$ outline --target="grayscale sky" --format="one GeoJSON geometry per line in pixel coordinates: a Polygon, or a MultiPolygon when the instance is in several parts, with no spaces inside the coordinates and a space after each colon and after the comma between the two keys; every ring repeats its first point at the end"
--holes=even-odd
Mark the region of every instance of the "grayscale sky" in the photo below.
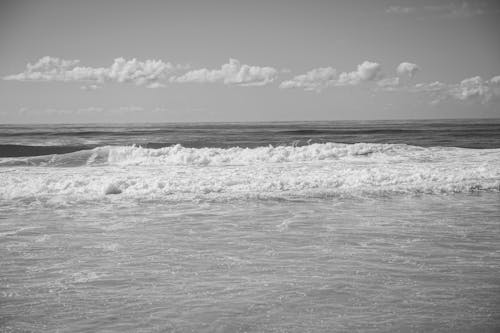
{"type": "Polygon", "coordinates": [[[236,121],[268,121],[370,119],[460,118],[500,118],[500,1],[403,1],[399,0],[331,1],[252,1],[222,0],[210,1],[38,0],[3,0],[0,7],[0,123],[236,121]]]}

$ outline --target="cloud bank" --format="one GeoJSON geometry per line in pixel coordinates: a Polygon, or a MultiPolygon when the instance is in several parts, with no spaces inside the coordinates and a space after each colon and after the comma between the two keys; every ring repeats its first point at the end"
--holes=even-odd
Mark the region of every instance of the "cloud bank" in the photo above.
{"type": "Polygon", "coordinates": [[[347,72],[343,72],[337,75],[337,70],[331,67],[323,67],[313,69],[304,74],[298,75],[289,80],[283,81],[279,87],[283,89],[299,88],[308,91],[314,91],[319,92],[330,86],[352,86],[360,84],[364,82],[374,81],[383,77],[381,64],[369,61],[365,61],[358,65],[356,71],[347,72]]]}
{"type": "MultiPolygon", "coordinates": [[[[163,88],[169,83],[220,83],[225,85],[248,86],[264,86],[275,82],[280,75],[287,75],[290,71],[280,71],[273,67],[242,64],[237,60],[232,58],[218,69],[210,69],[204,68],[191,70],[185,65],[177,65],[159,60],[144,60],[117,58],[107,67],[96,67],[82,66],[79,60],[68,60],[55,57],[46,56],[33,63],[28,63],[23,72],[3,77],[4,80],[19,81],[64,82],[76,82],[82,84],[81,89],[89,91],[101,88],[106,82],[129,83],[150,88],[163,88]]],[[[291,79],[280,81],[279,89],[299,89],[310,92],[321,92],[327,88],[336,87],[357,86],[365,83],[375,91],[417,93],[429,95],[433,103],[448,100],[463,102],[478,102],[484,104],[500,100],[500,76],[494,76],[488,80],[478,76],[467,78],[457,83],[445,83],[438,81],[430,82],[410,83],[421,69],[417,64],[409,62],[401,62],[395,69],[394,75],[385,75],[379,62],[365,61],[358,65],[354,71],[339,72],[332,66],[314,68],[303,74],[295,75],[291,79]]]]}
{"type": "Polygon", "coordinates": [[[102,84],[106,82],[131,83],[135,84],[139,86],[144,86],[153,88],[161,85],[160,81],[163,80],[173,73],[187,66],[175,65],[169,62],[166,63],[160,60],[152,60],[140,61],[136,59],[127,60],[123,58],[116,58],[109,67],[88,67],[80,66],[80,60],[66,60],[55,57],[45,56],[33,64],[28,63],[24,72],[4,77],[3,80],[28,81],[65,82],[79,82],[88,83],[87,87],[91,90],[96,88],[98,84],[102,84]]]}
{"type": "Polygon", "coordinates": [[[279,87],[282,89],[300,88],[306,91],[314,91],[319,92],[321,91],[330,85],[334,84],[336,77],[336,70],[331,67],[324,67],[311,70],[304,74],[295,76],[290,80],[282,81],[279,87]]]}
{"type": "Polygon", "coordinates": [[[475,76],[473,77],[464,79],[458,83],[445,83],[438,81],[427,83],[419,83],[412,86],[403,86],[392,89],[383,89],[387,91],[402,91],[414,93],[420,93],[429,94],[432,98],[432,104],[447,100],[452,100],[460,102],[478,102],[482,104],[486,104],[500,99],[500,76],[495,76],[488,80],[483,79],[481,76],[475,76]]]}
{"type": "Polygon", "coordinates": [[[204,68],[190,71],[181,76],[170,78],[170,82],[185,83],[217,83],[219,82],[228,85],[253,86],[261,86],[266,85],[274,81],[278,73],[276,69],[272,67],[266,67],[252,66],[240,63],[240,61],[231,58],[228,63],[222,65],[220,69],[211,69],[204,68]]]}
{"type": "Polygon", "coordinates": [[[420,6],[390,6],[385,9],[386,14],[401,15],[414,15],[427,17],[428,16],[439,18],[465,18],[477,16],[485,14],[491,9],[489,3],[484,1],[462,1],[460,2],[454,1],[438,3],[437,1],[435,4],[420,6]]]}
{"type": "Polygon", "coordinates": [[[500,76],[496,76],[488,80],[483,80],[483,78],[479,76],[468,78],[463,80],[457,84],[448,86],[445,92],[448,96],[460,101],[478,101],[484,104],[488,103],[491,101],[500,97],[500,76]]]}

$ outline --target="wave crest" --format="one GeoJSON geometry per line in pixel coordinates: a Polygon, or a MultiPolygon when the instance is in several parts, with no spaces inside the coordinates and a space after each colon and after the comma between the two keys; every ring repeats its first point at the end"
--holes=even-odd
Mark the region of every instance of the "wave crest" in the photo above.
{"type": "Polygon", "coordinates": [[[36,166],[75,167],[87,165],[187,165],[207,166],[228,165],[243,165],[263,163],[280,163],[325,161],[354,157],[371,157],[375,154],[381,158],[390,158],[394,159],[415,156],[420,153],[429,153],[431,149],[399,144],[381,144],[363,143],[351,144],[326,143],[301,146],[273,146],[250,148],[233,147],[229,148],[188,148],[178,145],[155,149],[145,148],[138,146],[106,146],[64,154],[19,158],[6,158],[0,159],[0,166],[36,166]]]}
{"type": "Polygon", "coordinates": [[[345,195],[374,195],[464,193],[479,191],[500,191],[500,149],[425,148],[405,145],[377,144],[346,144],[326,143],[298,147],[290,146],[247,148],[186,148],[179,145],[158,149],[149,149],[138,147],[103,147],[67,154],[25,159],[25,165],[45,166],[40,168],[14,166],[2,168],[0,199],[61,198],[65,200],[136,199],[154,199],[171,201],[190,200],[223,200],[261,198],[303,198],[345,195]]]}
{"type": "Polygon", "coordinates": [[[226,148],[186,148],[180,145],[156,149],[147,149],[139,147],[109,147],[108,163],[122,165],[197,165],[201,166],[210,165],[242,165],[262,163],[312,162],[317,161],[334,160],[347,157],[366,156],[374,154],[396,155],[415,150],[420,150],[421,148],[403,145],[377,144],[362,143],[350,145],[346,144],[327,143],[323,144],[313,144],[305,146],[272,146],[252,148],[242,148],[238,147],[226,148]]]}

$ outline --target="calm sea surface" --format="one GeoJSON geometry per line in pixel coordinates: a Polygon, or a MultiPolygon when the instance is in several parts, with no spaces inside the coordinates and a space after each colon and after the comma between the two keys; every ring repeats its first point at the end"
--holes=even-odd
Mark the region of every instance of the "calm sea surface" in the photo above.
{"type": "Polygon", "coordinates": [[[495,332],[500,331],[500,120],[444,120],[440,121],[181,124],[129,125],[0,125],[0,332],[369,332],[495,332]]]}

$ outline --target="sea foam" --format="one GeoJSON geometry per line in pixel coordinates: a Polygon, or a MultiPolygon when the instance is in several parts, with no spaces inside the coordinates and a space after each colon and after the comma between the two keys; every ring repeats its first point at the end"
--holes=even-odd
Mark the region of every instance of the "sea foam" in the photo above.
{"type": "Polygon", "coordinates": [[[246,148],[186,148],[179,145],[157,149],[149,149],[132,146],[115,147],[107,146],[68,154],[16,159],[1,159],[0,198],[6,200],[32,199],[41,200],[109,200],[146,199],[170,201],[197,200],[215,200],[325,197],[342,195],[378,195],[462,193],[477,191],[498,191],[500,187],[500,149],[472,149],[435,147],[427,148],[406,145],[361,143],[357,144],[324,143],[297,147],[289,146],[246,148]]]}
{"type": "MultiPolygon", "coordinates": [[[[241,165],[265,163],[308,162],[322,161],[361,157],[378,157],[382,159],[421,158],[432,158],[437,151],[432,148],[425,148],[400,144],[379,144],[365,143],[349,144],[326,143],[301,146],[270,146],[251,148],[232,147],[228,148],[188,148],[178,145],[156,149],[151,149],[134,146],[106,146],[64,154],[19,158],[6,158],[0,159],[0,166],[48,166],[65,167],[91,165],[190,165],[206,166],[211,165],[241,165]]],[[[448,151],[455,148],[439,148],[448,151]]]]}

